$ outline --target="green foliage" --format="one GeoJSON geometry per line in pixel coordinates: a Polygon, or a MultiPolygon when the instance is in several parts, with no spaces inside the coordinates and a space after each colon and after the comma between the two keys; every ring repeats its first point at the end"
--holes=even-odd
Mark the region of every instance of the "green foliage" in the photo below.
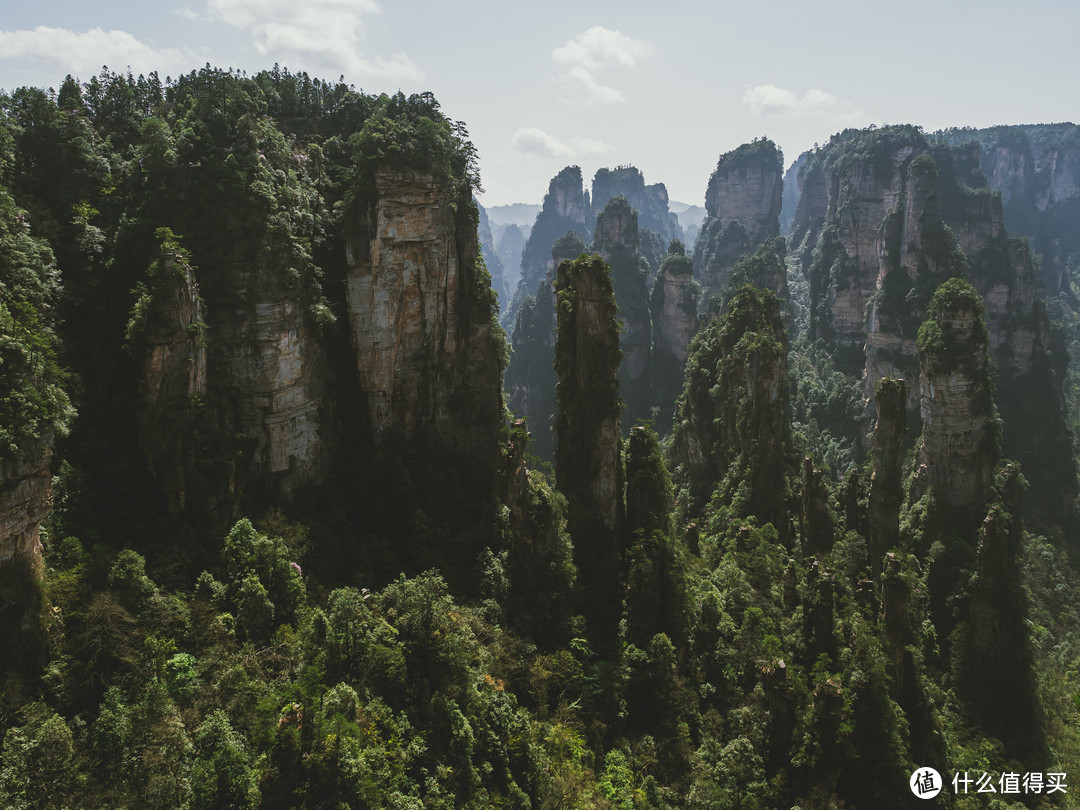
{"type": "Polygon", "coordinates": [[[66,377],[58,362],[55,309],[60,291],[58,275],[52,252],[46,242],[29,235],[25,213],[19,210],[6,190],[0,186],[0,459],[12,459],[24,443],[67,432],[75,412],[65,391],[66,377]]]}

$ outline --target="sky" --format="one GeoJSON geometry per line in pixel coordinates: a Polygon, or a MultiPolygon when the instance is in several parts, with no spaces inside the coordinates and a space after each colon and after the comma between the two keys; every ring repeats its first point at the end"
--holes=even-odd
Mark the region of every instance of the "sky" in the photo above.
{"type": "Polygon", "coordinates": [[[1026,3],[958,0],[906,0],[889,4],[849,0],[726,2],[637,2],[473,0],[383,0],[99,0],[95,2],[8,3],[0,19],[0,89],[27,85],[58,88],[68,72],[85,81],[102,68],[175,76],[206,64],[255,72],[275,64],[333,81],[340,77],[368,93],[433,91],[449,118],[465,121],[480,157],[484,204],[540,203],[551,178],[565,165],[581,165],[587,183],[598,168],[630,164],[642,170],[647,183],[665,182],[672,200],[702,206],[709,177],[720,155],[756,137],[767,136],[780,145],[788,165],[802,152],[848,126],[914,123],[930,131],[943,127],[1078,121],[1080,3],[1070,0],[1030,0],[1026,3]]]}

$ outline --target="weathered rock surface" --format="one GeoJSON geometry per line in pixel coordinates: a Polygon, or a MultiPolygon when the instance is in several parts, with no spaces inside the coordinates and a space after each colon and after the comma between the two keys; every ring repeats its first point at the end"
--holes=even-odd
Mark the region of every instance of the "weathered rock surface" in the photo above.
{"type": "Polygon", "coordinates": [[[38,665],[37,657],[40,650],[40,614],[41,608],[40,581],[43,571],[40,526],[52,509],[51,492],[52,477],[49,468],[52,452],[52,435],[48,434],[37,440],[24,440],[16,454],[0,462],[0,617],[3,621],[4,637],[0,644],[5,666],[19,664],[38,665]]]}
{"type": "Polygon", "coordinates": [[[231,433],[240,435],[246,451],[240,478],[258,484],[261,491],[273,496],[287,496],[303,485],[320,479],[326,468],[328,445],[321,429],[321,411],[325,407],[323,351],[320,332],[312,316],[310,295],[275,257],[273,240],[233,239],[212,255],[203,258],[197,275],[211,338],[207,356],[207,393],[221,424],[231,433]]]}
{"type": "Polygon", "coordinates": [[[666,186],[662,183],[647,185],[640,170],[632,166],[621,166],[614,169],[602,168],[597,171],[592,181],[591,205],[594,212],[602,211],[609,201],[618,196],[624,197],[632,209],[637,212],[638,226],[657,235],[665,245],[673,239],[682,238],[682,231],[678,217],[669,210],[669,198],[666,186]]]}
{"type": "Polygon", "coordinates": [[[454,210],[448,193],[428,175],[392,173],[384,170],[376,173],[376,201],[347,240],[347,269],[346,286],[349,323],[361,388],[366,399],[374,438],[393,430],[411,439],[424,427],[434,428],[458,449],[471,449],[487,459],[496,445],[501,409],[501,360],[488,295],[475,267],[479,248],[475,235],[475,221],[454,210]]]}
{"type": "Polygon", "coordinates": [[[961,279],[953,279],[940,287],[931,303],[929,319],[920,332],[920,394],[922,430],[915,487],[917,498],[932,486],[940,503],[947,508],[977,509],[987,502],[994,469],[998,461],[997,440],[999,428],[994,415],[988,360],[988,340],[981,301],[973,288],[961,279]]]}
{"type": "Polygon", "coordinates": [[[907,408],[906,384],[903,379],[887,378],[877,383],[875,397],[877,416],[872,439],[872,469],[868,500],[869,524],[869,553],[871,570],[876,579],[881,575],[884,556],[899,541],[899,514],[903,499],[902,471],[907,408]]]}
{"type": "Polygon", "coordinates": [[[597,216],[593,249],[609,263],[619,316],[624,328],[619,340],[622,353],[619,374],[620,392],[626,408],[625,422],[628,428],[640,419],[648,418],[652,402],[652,324],[646,280],[647,272],[640,253],[638,213],[622,195],[610,198],[597,216]]]}
{"type": "MultiPolygon", "coordinates": [[[[773,142],[760,139],[722,155],[709,181],[705,199],[707,215],[694,248],[694,263],[699,279],[713,293],[723,293],[728,285],[730,271],[740,257],[752,252],[763,241],[779,235],[779,217],[782,206],[783,172],[782,155],[773,142]]],[[[775,290],[783,295],[787,290],[775,290]]]]}
{"type": "Polygon", "coordinates": [[[652,365],[653,371],[654,403],[659,410],[655,425],[663,434],[670,428],[675,402],[682,389],[684,369],[690,342],[698,327],[698,302],[701,288],[693,278],[693,264],[681,242],[673,242],[669,247],[669,253],[661,265],[652,289],[650,305],[653,329],[652,365]]]}
{"type": "Polygon", "coordinates": [[[140,448],[148,460],[151,474],[166,497],[170,513],[175,517],[186,508],[189,487],[197,486],[199,454],[197,443],[192,440],[198,412],[204,408],[208,385],[207,366],[206,313],[192,267],[182,253],[165,251],[157,262],[151,278],[144,323],[138,342],[143,354],[139,379],[138,435],[140,448]]]}
{"type": "Polygon", "coordinates": [[[554,278],[554,265],[551,259],[551,251],[556,241],[568,233],[574,233],[586,244],[591,243],[593,218],[588,196],[584,190],[580,166],[568,166],[551,180],[541,211],[537,216],[521,255],[521,277],[511,305],[503,310],[502,323],[508,326],[515,321],[517,310],[526,296],[533,294],[540,282],[550,276],[554,278]]]}
{"type": "Polygon", "coordinates": [[[978,143],[979,163],[991,189],[1001,193],[1004,221],[1011,233],[1030,237],[1033,251],[1041,259],[1042,275],[1047,291],[1052,293],[1065,289],[1067,266],[1080,260],[1080,127],[1070,123],[1045,125],[1001,126],[984,129],[951,129],[938,134],[955,146],[978,143]]]}

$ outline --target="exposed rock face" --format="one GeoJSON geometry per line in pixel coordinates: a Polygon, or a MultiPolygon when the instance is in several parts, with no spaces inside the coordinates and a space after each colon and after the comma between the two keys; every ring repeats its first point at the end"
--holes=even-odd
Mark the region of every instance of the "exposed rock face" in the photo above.
{"type": "Polygon", "coordinates": [[[786,236],[790,234],[799,204],[801,192],[800,177],[803,168],[810,158],[812,153],[806,150],[787,169],[783,178],[782,205],[779,221],[781,233],[786,236]]]}
{"type": "Polygon", "coordinates": [[[787,536],[785,474],[789,428],[786,336],[777,297],[771,292],[744,286],[729,301],[727,311],[698,332],[691,344],[684,392],[676,407],[675,432],[671,451],[674,476],[687,482],[696,507],[700,508],[718,486],[740,516],[756,515],[762,523],[773,522],[783,538],[787,536]]]}
{"type": "Polygon", "coordinates": [[[779,151],[771,141],[763,140],[742,146],[732,152],[722,155],[710,179],[706,195],[706,208],[708,215],[716,218],[722,227],[735,221],[744,228],[753,240],[779,235],[778,220],[782,205],[782,165],[779,151]]]}
{"type": "Polygon", "coordinates": [[[49,466],[52,453],[52,435],[48,434],[37,440],[24,440],[17,454],[0,462],[0,618],[3,622],[4,631],[0,646],[4,666],[16,664],[35,666],[41,663],[37,658],[41,652],[40,623],[41,601],[39,582],[43,571],[40,525],[51,511],[51,477],[49,466]]]}
{"type": "Polygon", "coordinates": [[[504,382],[508,405],[512,412],[525,418],[534,443],[534,450],[539,459],[550,460],[554,458],[553,418],[555,410],[556,377],[553,364],[556,320],[554,292],[550,281],[546,280],[538,286],[535,297],[527,297],[518,311],[513,333],[511,361],[506,373],[504,382]]]}
{"type": "MultiPolygon", "coordinates": [[[[507,403],[512,412],[525,417],[533,442],[533,450],[540,459],[552,462],[554,458],[554,433],[555,399],[557,379],[553,363],[556,327],[554,276],[548,276],[538,285],[535,295],[525,298],[518,312],[512,336],[512,356],[505,375],[504,386],[507,393],[507,403]]],[[[564,260],[573,260],[585,252],[585,245],[572,233],[558,239],[552,249],[552,261],[557,264],[564,260]]]]}
{"type": "Polygon", "coordinates": [[[491,278],[491,284],[497,295],[501,306],[505,307],[509,305],[517,279],[510,279],[495,245],[490,223],[485,209],[477,202],[477,208],[479,213],[478,234],[481,252],[486,266],[491,278]]]}
{"type": "Polygon", "coordinates": [[[619,554],[624,530],[623,473],[621,454],[620,404],[617,379],[620,354],[616,305],[608,267],[601,258],[594,256],[560,263],[556,285],[558,326],[555,361],[559,381],[555,461],[557,486],[568,500],[568,524],[582,583],[593,620],[591,629],[606,646],[610,646],[619,614],[619,554]]]}
{"type": "Polygon", "coordinates": [[[626,407],[625,423],[629,426],[649,416],[652,388],[651,360],[652,342],[652,326],[645,269],[639,249],[638,215],[624,196],[617,196],[608,200],[597,217],[593,249],[608,262],[623,330],[620,341],[623,356],[619,369],[620,392],[626,407]]]}
{"type": "MultiPolygon", "coordinates": [[[[1032,512],[1047,516],[1045,526],[1064,526],[1071,518],[1068,503],[1076,496],[1075,473],[1067,457],[1070,440],[1061,423],[1063,354],[1054,348],[1033,260],[1022,242],[1010,240],[1004,226],[1001,198],[989,188],[980,168],[978,144],[932,146],[912,127],[891,127],[878,130],[846,131],[810,157],[802,176],[803,192],[793,231],[794,250],[810,280],[810,334],[836,343],[840,365],[855,374],[862,367],[866,397],[872,400],[879,381],[890,376],[914,381],[920,372],[916,338],[935,288],[953,277],[968,278],[984,302],[989,351],[999,371],[998,400],[1004,420],[1003,449],[1006,455],[1023,461],[1039,492],[1040,504],[1032,512]]],[[[908,387],[909,419],[921,408],[919,387],[908,387]]],[[[1015,161],[1021,168],[1028,164],[1022,155],[1015,161]]]]}
{"type": "Polygon", "coordinates": [[[637,214],[638,226],[655,234],[666,244],[672,239],[681,238],[683,233],[677,216],[669,210],[669,198],[665,185],[661,183],[646,186],[642,172],[633,166],[621,166],[614,169],[600,168],[594,176],[592,183],[591,205],[594,211],[602,211],[609,201],[618,196],[624,197],[637,214]]]}
{"type": "Polygon", "coordinates": [[[514,321],[517,309],[526,296],[533,293],[541,281],[549,276],[554,277],[554,265],[551,260],[551,252],[556,240],[570,232],[574,233],[586,244],[591,241],[592,214],[588,198],[584,191],[580,167],[571,166],[564,169],[551,180],[541,211],[537,216],[521,255],[521,278],[511,306],[504,310],[503,323],[508,325],[514,321]]]}
{"type": "Polygon", "coordinates": [[[498,237],[496,243],[497,253],[501,262],[509,292],[505,298],[500,298],[501,310],[505,311],[509,308],[514,292],[521,277],[521,268],[522,252],[526,242],[526,238],[520,227],[514,223],[510,223],[498,237]]]}
{"type": "MultiPolygon", "coordinates": [[[[276,258],[273,239],[259,240],[232,240],[213,255],[202,258],[198,278],[211,338],[207,357],[207,392],[221,423],[229,433],[242,435],[246,450],[241,478],[259,484],[260,491],[284,497],[303,485],[320,479],[325,470],[329,447],[322,432],[321,413],[325,400],[323,382],[325,377],[321,336],[311,312],[311,296],[276,258]]],[[[168,372],[169,376],[185,374],[183,368],[168,372]]],[[[172,358],[183,362],[182,351],[172,358]]]]}
{"type": "Polygon", "coordinates": [[[1048,292],[1062,291],[1066,278],[1066,268],[1080,259],[1080,127],[1070,123],[1052,125],[1002,126],[979,130],[965,129],[947,130],[940,134],[955,146],[978,142],[979,163],[991,189],[1001,193],[1005,224],[1012,233],[1030,237],[1034,254],[1041,257],[1042,275],[1048,292]]]}
{"type": "MultiPolygon", "coordinates": [[[[866,337],[866,309],[882,275],[880,231],[887,214],[900,209],[906,187],[906,169],[909,163],[928,148],[915,127],[889,127],[878,130],[844,131],[808,160],[801,175],[802,193],[791,231],[810,284],[811,336],[828,338],[846,349],[860,352],[866,337]]],[[[912,215],[917,216],[920,204],[913,200],[912,215]]]]}
{"type": "Polygon", "coordinates": [[[885,378],[878,383],[875,396],[877,415],[872,441],[872,470],[869,494],[869,552],[871,569],[875,577],[880,576],[885,553],[897,544],[899,537],[899,514],[903,499],[902,470],[907,406],[906,385],[903,379],[885,378]]]}
{"type": "Polygon", "coordinates": [[[920,331],[919,342],[921,372],[920,396],[923,431],[918,455],[919,469],[916,478],[916,495],[920,496],[929,487],[933,487],[940,502],[947,507],[964,510],[980,508],[987,500],[997,457],[998,426],[994,418],[987,352],[988,340],[981,301],[973,288],[961,279],[953,279],[940,286],[931,303],[929,319],[920,331]]]}
{"type": "Polygon", "coordinates": [[[650,307],[653,326],[652,360],[654,389],[653,401],[659,409],[657,428],[664,434],[670,427],[675,401],[682,389],[683,373],[691,339],[697,329],[700,288],[693,278],[693,264],[681,242],[674,241],[669,247],[669,253],[661,265],[652,289],[650,307]]]}
{"type": "Polygon", "coordinates": [[[139,444],[149,463],[151,473],[166,497],[170,513],[175,517],[187,506],[188,488],[197,485],[199,454],[192,437],[199,411],[204,407],[207,390],[207,343],[205,333],[206,312],[192,268],[184,254],[165,250],[156,264],[152,275],[144,326],[139,337],[143,353],[139,383],[139,444]]]}
{"type": "Polygon", "coordinates": [[[360,383],[367,401],[372,431],[376,439],[391,429],[412,438],[424,427],[438,431],[453,447],[476,450],[487,459],[494,451],[501,412],[501,364],[488,291],[477,275],[475,223],[464,211],[455,214],[448,192],[427,175],[391,173],[385,169],[376,173],[376,202],[347,242],[347,296],[349,320],[360,383]]]}
{"type": "Polygon", "coordinates": [[[701,281],[712,292],[722,293],[728,287],[728,275],[737,260],[765,240],[779,235],[779,217],[782,205],[783,169],[781,153],[771,141],[760,139],[721,156],[708,184],[705,203],[708,215],[695,245],[694,262],[701,281]]]}

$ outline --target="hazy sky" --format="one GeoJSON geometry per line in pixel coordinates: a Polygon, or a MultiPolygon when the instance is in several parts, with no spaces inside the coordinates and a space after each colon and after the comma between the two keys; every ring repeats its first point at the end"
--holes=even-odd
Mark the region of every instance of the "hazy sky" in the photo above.
{"type": "Polygon", "coordinates": [[[567,164],[581,165],[588,181],[599,166],[637,165],[650,183],[665,182],[674,200],[702,205],[707,180],[720,154],[763,134],[783,148],[786,162],[846,126],[911,122],[930,130],[946,126],[1080,120],[1075,82],[1080,75],[1080,4],[1073,0],[1031,0],[1025,3],[911,0],[889,3],[840,0],[741,3],[637,2],[464,0],[456,3],[421,0],[186,0],[189,5],[128,0],[94,2],[7,3],[0,21],[0,89],[29,84],[56,88],[69,71],[85,81],[102,68],[176,75],[207,63],[255,72],[276,63],[333,81],[340,75],[367,92],[434,91],[448,117],[464,120],[480,153],[486,205],[514,202],[539,203],[551,177],[567,164]]]}

